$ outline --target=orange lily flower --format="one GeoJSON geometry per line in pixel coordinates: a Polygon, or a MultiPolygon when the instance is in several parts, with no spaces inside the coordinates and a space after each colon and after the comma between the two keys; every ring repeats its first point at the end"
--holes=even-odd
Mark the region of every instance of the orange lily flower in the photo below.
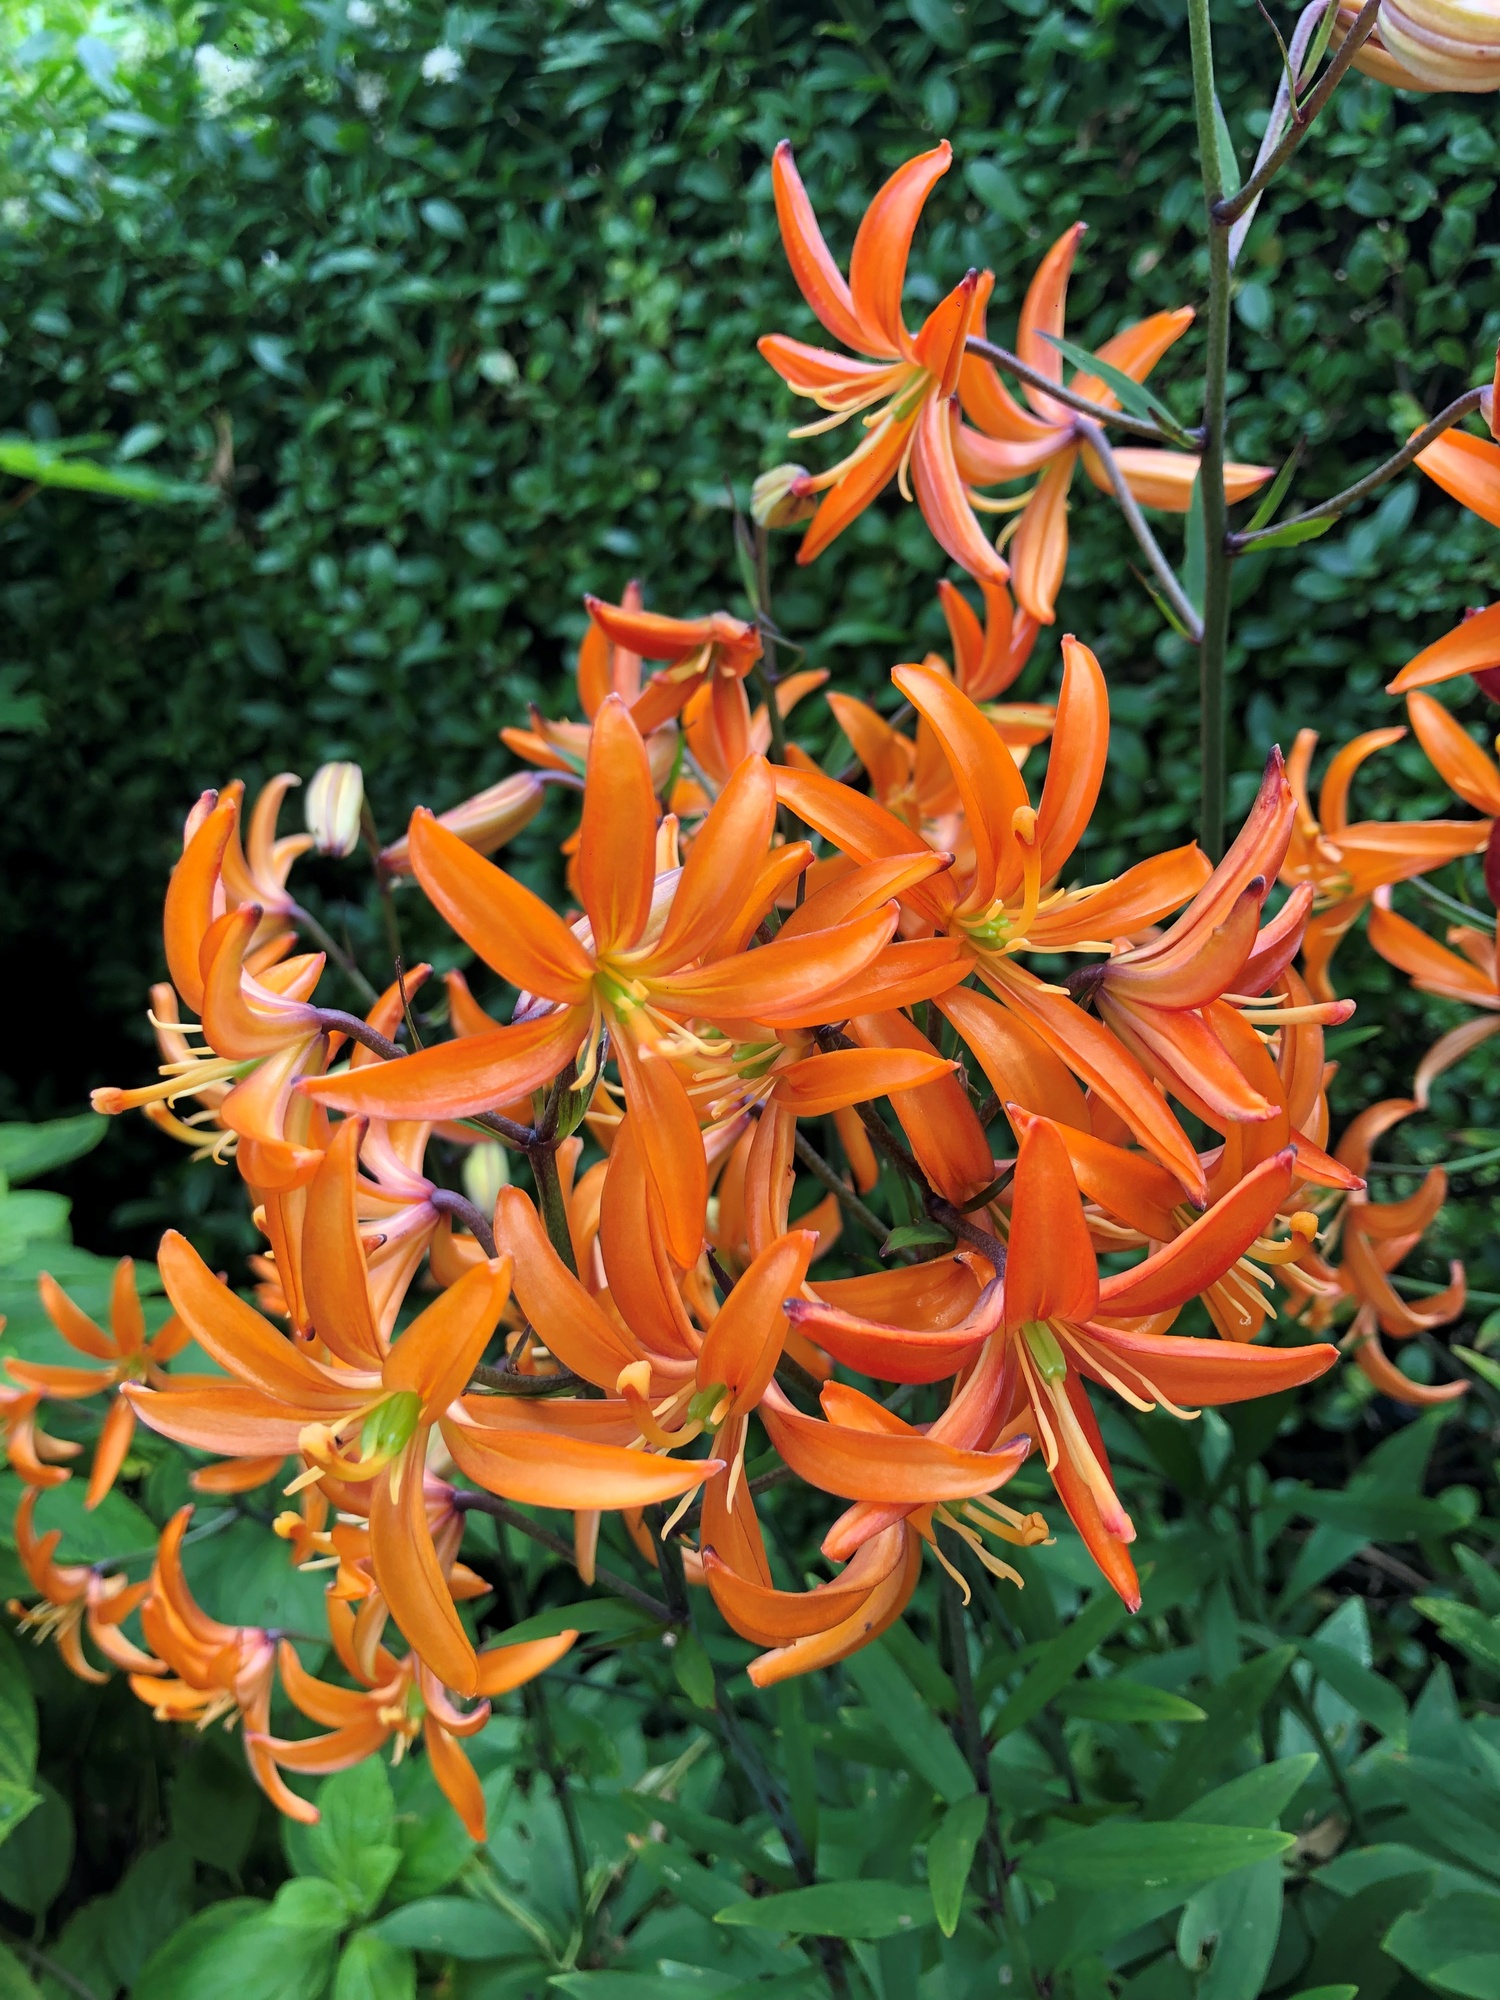
{"type": "MultiPolygon", "coordinates": [[[[1078,461],[1101,492],[1111,490],[1102,461],[1080,432],[1077,412],[1029,382],[1021,385],[1028,409],[1015,401],[988,359],[966,352],[959,374],[959,397],[972,426],[960,428],[956,449],[958,468],[968,487],[983,487],[1042,472],[1025,503],[1011,548],[1017,603],[1041,625],[1055,622],[1055,598],[1067,564],[1067,495],[1078,461]]],[[[1067,284],[1086,225],[1076,223],[1058,238],[1036,271],[1021,308],[1015,351],[1025,364],[1062,384],[1063,356],[1047,336],[1063,336],[1067,284]]],[[[1200,460],[1193,454],[1124,447],[1113,452],[1132,494],[1143,506],[1178,513],[1187,511],[1200,460]]],[[[1098,359],[1141,382],[1194,320],[1191,307],[1154,315],[1121,331],[1097,350],[1098,359]]],[[[1250,495],[1270,476],[1272,468],[1230,463],[1225,466],[1225,494],[1231,504],[1250,495]]],[[[1079,370],[1068,385],[1071,391],[1104,408],[1118,408],[1118,398],[1100,377],[1079,370]]],[[[990,282],[983,284],[974,329],[982,335],[990,282]]]]}
{"type": "MultiPolygon", "coordinates": [[[[1447,940],[1456,950],[1445,949],[1414,924],[1392,910],[1389,888],[1375,891],[1368,932],[1371,945],[1386,960],[1408,974],[1417,990],[1491,1012],[1500,1011],[1500,930],[1495,936],[1468,925],[1449,927],[1447,940]]],[[[1499,1024],[1485,1024],[1490,1033],[1499,1024]]],[[[1483,1036],[1475,1034],[1469,1045],[1483,1036]]]]}
{"type": "Polygon", "coordinates": [[[933,536],[952,559],[976,578],[1002,583],[1009,572],[970,507],[955,458],[956,394],[966,338],[976,328],[981,279],[972,270],[928,315],[914,338],[904,325],[901,303],[912,236],[927,197],[952,160],[948,141],[898,168],[873,199],[856,234],[847,282],[830,253],[794,164],[789,141],[781,141],[773,158],[773,185],[783,244],[799,289],[823,327],[864,361],[775,334],[761,337],[758,349],[791,389],[830,414],[826,419],[791,433],[795,438],[827,430],[860,412],[868,435],[851,453],[823,474],[790,473],[788,491],[793,500],[824,494],[799,548],[798,563],[810,563],[895,477],[907,499],[913,491],[933,536]]]}
{"type": "MultiPolygon", "coordinates": [[[[627,706],[636,727],[645,737],[676,716],[699,688],[708,687],[715,703],[734,704],[734,689],[761,657],[762,647],[758,628],[724,612],[687,620],[652,613],[628,604],[616,606],[589,595],[584,600],[594,625],[619,652],[665,663],[663,668],[627,706]]],[[[596,721],[605,704],[601,701],[591,720],[596,721]]]]}
{"type": "Polygon", "coordinates": [[[359,1126],[342,1126],[314,1188],[307,1229],[319,1242],[319,1254],[308,1259],[314,1324],[334,1359],[324,1362],[293,1345],[211,1274],[185,1239],[170,1231],[163,1240],[158,1260],[170,1297],[192,1335],[233,1380],[177,1377],[165,1390],[126,1388],[144,1422],[182,1443],[235,1456],[300,1452],[309,1463],[308,1480],[329,1474],[353,1483],[370,1482],[371,1559],[380,1589],[403,1633],[448,1684],[466,1691],[474,1673],[472,1647],[455,1611],[434,1549],[422,1479],[430,1428],[462,1392],[486,1346],[510,1290],[508,1260],[473,1269],[428,1307],[387,1351],[373,1319],[353,1212],[345,1199],[341,1166],[358,1145],[359,1126]]]}
{"type": "MultiPolygon", "coordinates": [[[[1366,732],[1341,748],[1330,762],[1320,790],[1316,815],[1309,802],[1309,773],[1318,733],[1307,728],[1298,732],[1286,773],[1298,807],[1280,877],[1289,886],[1312,885],[1315,899],[1302,941],[1304,976],[1314,997],[1325,1002],[1335,998],[1328,973],[1336,947],[1363,911],[1374,888],[1418,875],[1466,854],[1483,851],[1490,833],[1489,822],[1435,821],[1349,824],[1347,813],[1349,787],[1358,769],[1374,753],[1403,739],[1406,731],[1398,726],[1366,732]]],[[[1500,800],[1499,774],[1494,785],[1500,800]]]]}
{"type": "MultiPolygon", "coordinates": [[[[1296,807],[1278,752],[1272,752],[1257,799],[1239,835],[1207,882],[1164,934],[1072,975],[1069,986],[1092,1001],[1101,1018],[1177,1098],[1216,1129],[1275,1116],[1275,1106],[1249,1082],[1216,1033],[1209,1009],[1227,993],[1240,996],[1257,1022],[1268,1025],[1288,1016],[1274,1001],[1257,1008],[1255,999],[1287,969],[1313,900],[1305,889],[1262,929],[1262,907],[1289,845],[1296,807]]],[[[1331,1022],[1348,1018],[1353,1002],[1316,1002],[1317,1017],[1331,1022]]]]}
{"type": "Polygon", "coordinates": [[[40,1429],[37,1413],[43,1396],[40,1389],[0,1386],[0,1422],[4,1429],[6,1458],[12,1470],[30,1486],[49,1487],[64,1483],[71,1475],[65,1465],[80,1454],[82,1447],[77,1441],[52,1438],[40,1429]]]}
{"type": "Polygon", "coordinates": [[[247,1763],[255,1780],[283,1814],[306,1823],[316,1823],[317,1810],[289,1789],[258,1739],[268,1730],[276,1660],[276,1639],[261,1628],[225,1625],[207,1616],[193,1598],[182,1572],[180,1550],[193,1509],[185,1506],[174,1515],[160,1536],[148,1594],[141,1604],[142,1625],[149,1644],[170,1673],[163,1678],[144,1671],[130,1673],[131,1690],[163,1721],[191,1722],[201,1730],[221,1718],[243,1720],[247,1763]]]}
{"type": "Polygon", "coordinates": [[[1469,674],[1492,699],[1500,698],[1500,603],[1467,610],[1460,624],[1410,660],[1387,686],[1387,693],[1405,694],[1469,674]]]}
{"type": "MultiPolygon", "coordinates": [[[[1108,1027],[1090,1018],[1066,993],[1037,979],[1015,961],[1018,951],[1107,950],[1110,937],[1148,926],[1203,888],[1208,863],[1194,846],[1164,854],[1097,888],[1062,889],[1057,884],[1089,822],[1102,779],[1108,743],[1108,701],[1103,676],[1090,650],[1069,638],[1064,641],[1064,679],[1040,804],[1033,808],[1022,775],[981,710],[941,674],[917,665],[897,668],[892,677],[927,722],[947,762],[973,844],[973,859],[964,869],[906,883],[897,892],[911,922],[945,933],[1006,1007],[1022,1015],[1084,1080],[1108,1101],[1197,1198],[1204,1192],[1197,1154],[1141,1062],[1108,1027]]],[[[891,862],[920,850],[920,836],[879,804],[822,775],[781,768],[776,773],[777,794],[804,820],[859,863],[891,862]]],[[[957,982],[935,995],[941,1008],[957,982]]]]}
{"type": "MultiPolygon", "coordinates": [[[[696,1060],[705,1045],[685,1024],[697,1020],[739,1028],[746,1021],[773,1028],[811,1024],[879,987],[877,963],[895,928],[896,910],[890,903],[808,935],[781,937],[748,953],[741,948],[787,879],[787,865],[770,852],[776,802],[774,777],[762,759],[746,759],[705,818],[679,875],[656,876],[656,805],[642,737],[618,696],[602,704],[593,726],[578,863],[588,930],[580,935],[521,885],[420,813],[412,821],[412,850],[417,876],[443,916],[491,967],[535,999],[510,1026],[421,1051],[398,1062],[309,1081],[303,1087],[320,1101],[388,1117],[460,1117],[549,1082],[589,1045],[579,1089],[588,1089],[597,1074],[599,1037],[607,1029],[629,1105],[642,1111],[642,1143],[674,1258],[684,1268],[696,1262],[702,1244],[707,1172],[698,1118],[672,1059],[696,1060]]],[[[792,874],[806,864],[806,847],[791,855],[792,874]]]]}
{"type": "MultiPolygon", "coordinates": [[[[1451,1261],[1449,1286],[1419,1303],[1400,1298],[1389,1277],[1419,1243],[1447,1199],[1447,1177],[1442,1167],[1432,1167],[1414,1194],[1389,1202],[1372,1201],[1361,1186],[1344,1201],[1336,1224],[1341,1258],[1336,1269],[1321,1264],[1308,1275],[1305,1320],[1314,1331],[1328,1326],[1341,1301],[1353,1301],[1356,1311],[1343,1345],[1378,1391],[1410,1406],[1427,1407],[1456,1400],[1468,1391],[1465,1380],[1426,1386],[1401,1373],[1383,1350],[1380,1335],[1402,1340],[1451,1322],[1464,1311],[1467,1278],[1461,1261],[1451,1261]]],[[[1337,1148],[1338,1158],[1360,1177],[1368,1173],[1373,1147],[1383,1135],[1423,1105],[1417,1098],[1383,1100],[1366,1108],[1351,1123],[1337,1148]]],[[[1303,1274],[1288,1274],[1294,1289],[1303,1274]]]]}
{"type": "Polygon", "coordinates": [[[570,1649],[579,1635],[571,1630],[549,1638],[485,1649],[477,1655],[475,1683],[469,1692],[481,1698],[467,1714],[453,1707],[438,1676],[413,1653],[398,1661],[382,1646],[368,1665],[359,1657],[349,1608],[331,1596],[326,1607],[336,1655],[360,1687],[351,1690],[317,1678],[304,1669],[292,1645],[282,1639],[279,1654],[281,1681],[289,1699],[303,1715],[326,1726],[327,1734],[295,1742],[261,1734],[246,1740],[280,1769],[321,1775],[349,1768],[394,1741],[396,1762],[421,1734],[436,1780],[474,1841],[486,1839],[486,1807],[478,1778],[459,1744],[483,1728],[491,1713],[491,1700],[510,1692],[544,1672],[570,1649]]]}
{"type": "Polygon", "coordinates": [[[1017,611],[1007,585],[986,579],[979,580],[985,615],[982,627],[962,591],[944,578],[936,585],[953,648],[954,677],[959,688],[975,702],[988,702],[1013,683],[1030,657],[1040,630],[1039,622],[1024,609],[1017,611]]]}
{"type": "MultiPolygon", "coordinates": [[[[133,1259],[123,1257],[117,1265],[112,1283],[108,1334],[84,1313],[45,1270],[38,1275],[38,1290],[46,1315],[68,1344],[100,1365],[88,1369],[11,1359],[6,1365],[13,1379],[48,1397],[72,1400],[122,1388],[126,1382],[147,1382],[159,1387],[166,1381],[160,1366],[181,1351],[189,1339],[188,1330],[173,1317],[149,1340],[135,1282],[133,1259]]],[[[115,1393],[97,1441],[85,1501],[86,1509],[95,1509],[114,1485],[135,1430],[135,1412],[126,1397],[115,1393]]]]}
{"type": "Polygon", "coordinates": [[[18,1504],[14,1527],[17,1555],[40,1602],[28,1608],[13,1599],[6,1606],[22,1630],[34,1633],[37,1644],[53,1637],[68,1669],[82,1680],[101,1685],[109,1677],[90,1663],[82,1648],[83,1631],[110,1664],[126,1672],[149,1675],[164,1671],[159,1663],[129,1640],[120,1628],[126,1618],[139,1607],[152,1588],[149,1580],[130,1586],[122,1574],[107,1575],[93,1564],[58,1564],[53,1558],[63,1535],[57,1528],[37,1535],[34,1519],[37,1489],[29,1486],[18,1504]]]}

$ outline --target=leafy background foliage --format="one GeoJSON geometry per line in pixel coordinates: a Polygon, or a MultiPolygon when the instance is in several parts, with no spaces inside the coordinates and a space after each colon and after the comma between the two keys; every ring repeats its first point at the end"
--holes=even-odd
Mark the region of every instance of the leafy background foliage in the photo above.
{"type": "MultiPolygon", "coordinates": [[[[177,824],[201,786],[356,755],[388,833],[418,799],[444,807],[508,768],[495,732],[533,701],[562,708],[585,587],[613,594],[634,574],[664,610],[740,604],[726,500],[776,456],[789,410],[753,345],[767,327],[811,330],[776,249],[766,159],[788,134],[836,246],[894,162],[947,133],[957,157],[917,241],[914,300],[971,262],[996,268],[995,328],[1008,334],[1027,274],[1063,225],[1090,222],[1069,332],[1091,344],[1142,313],[1200,297],[1203,277],[1183,19],[1170,0],[1059,9],[1037,1],[393,6],[348,4],[12,14],[4,26],[0,427],[218,489],[214,506],[150,509],[8,484],[0,534],[0,929],[15,967],[8,1116],[72,1114],[92,1082],[130,1080],[151,1061],[139,1018],[177,824]]],[[[738,1642],[605,1620],[547,1683],[556,1759],[585,1832],[595,1908],[580,1915],[557,1791],[515,1703],[479,1743],[495,1832],[474,1850],[415,1763],[326,1781],[324,1833],[286,1838],[223,1737],[164,1731],[117,1681],[96,1695],[29,1646],[0,1662],[0,1916],[13,1945],[0,1993],[243,1999],[586,1996],[822,1991],[822,1960],[802,1927],[847,1939],[851,1979],[887,2000],[993,1993],[1003,1973],[982,1854],[957,1916],[974,1841],[973,1774],[950,1733],[964,1667],[974,1674],[1038,1967],[1076,2000],[1500,1994],[1495,1421],[1500,1402],[1483,1380],[1457,1415],[1412,1421],[1343,1380],[1262,1410],[1108,1432],[1151,1571],[1141,1618],[1119,1615],[1068,1538],[1030,1556],[1025,1592],[979,1590],[982,1649],[959,1661],[929,1577],[903,1626],[848,1669],[764,1702],[748,1699],[738,1642]],[[797,1906],[788,1850],[714,1706],[716,1667],[818,1863],[817,1907],[797,1906]]],[[[1304,439],[1300,493],[1332,492],[1476,375],[1500,328],[1491,221],[1499,150],[1489,100],[1401,100],[1356,81],[1262,207],[1236,290],[1235,453],[1272,463],[1304,439]]],[[[1495,538],[1412,476],[1371,510],[1305,549],[1242,568],[1232,669],[1240,807],[1269,744],[1314,719],[1328,742],[1390,718],[1388,672],[1497,584],[1495,538]]],[[[42,1265],[100,1305],[108,1251],[149,1249],[169,1216],[229,1261],[249,1241],[229,1177],[164,1164],[154,1134],[124,1127],[69,1165],[83,1139],[6,1138],[0,1269],[11,1351],[45,1339],[32,1284],[42,1265]]],[[[1111,677],[1112,769],[1087,860],[1096,875],[1191,830],[1196,792],[1192,660],[1153,613],[1108,503],[1083,492],[1059,624],[1094,643],[1111,677]]],[[[936,553],[912,510],[877,506],[810,572],[780,562],[777,615],[840,684],[878,691],[890,664],[940,642],[936,553]]],[[[1450,1015],[1414,1000],[1355,942],[1345,956],[1367,1014],[1345,1037],[1340,1113],[1407,1083],[1416,1052],[1450,1015]]],[[[252,1519],[204,1514],[198,1581],[218,1610],[316,1630],[316,1598],[252,1519]]],[[[66,1487],[42,1507],[81,1560],[132,1556],[183,1496],[145,1439],[119,1502],[86,1522],[66,1487]]],[[[1275,46],[1253,7],[1219,7],[1221,90],[1243,159],[1276,79],[1275,46]]],[[[1430,1158],[1494,1140],[1500,1080],[1473,1064],[1401,1151],[1430,1158]]],[[[1482,1317],[1500,1290],[1483,1173],[1448,1210],[1422,1277],[1464,1253],[1482,1317]]],[[[577,1596],[567,1567],[507,1537],[496,1628],[577,1596]]],[[[1420,756],[1404,745],[1361,778],[1369,812],[1446,809],[1420,756]]],[[[354,865],[315,879],[324,918],[374,949],[375,922],[354,865]]],[[[795,1495],[766,1498],[781,1550],[812,1545],[795,1495]]],[[[516,846],[522,872],[547,877],[556,831],[544,817],[516,846]]],[[[1163,372],[1167,397],[1192,413],[1193,338],[1163,372]]],[[[1046,640],[1020,691],[1056,679],[1046,640]]]]}

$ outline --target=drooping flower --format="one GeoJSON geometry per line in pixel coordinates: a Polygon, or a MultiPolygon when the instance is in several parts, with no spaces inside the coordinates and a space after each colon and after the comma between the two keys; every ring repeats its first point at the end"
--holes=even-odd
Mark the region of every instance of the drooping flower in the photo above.
{"type": "MultiPolygon", "coordinates": [[[[1013,399],[993,364],[981,355],[965,353],[959,374],[958,393],[969,424],[961,427],[956,439],[956,463],[965,485],[977,489],[1041,474],[1026,500],[1010,547],[1013,588],[1022,610],[1041,624],[1051,624],[1068,554],[1067,498],[1078,461],[1101,492],[1111,490],[1104,464],[1079,427],[1077,412],[1029,382],[1021,385],[1027,408],[1013,399]]],[[[1065,358],[1052,341],[1064,335],[1067,282],[1086,226],[1078,222],[1057,239],[1033,277],[1020,312],[1015,352],[1030,367],[1062,385],[1065,358]]],[[[1179,513],[1187,511],[1200,462],[1194,454],[1120,446],[1113,454],[1134,497],[1143,506],[1179,513]]],[[[1156,314],[1123,330],[1099,347],[1097,359],[1141,382],[1193,322],[1192,308],[1156,314]]],[[[1247,497],[1269,478],[1272,468],[1230,463],[1225,466],[1225,494],[1230,503],[1247,497]]],[[[1118,407],[1118,397],[1103,378],[1081,369],[1067,385],[1072,392],[1105,409],[1118,407]]],[[[982,335],[991,282],[988,272],[977,296],[974,330],[982,335]]]]}
{"type": "Polygon", "coordinates": [[[39,1601],[28,1607],[13,1599],[7,1607],[23,1631],[33,1633],[38,1644],[53,1638],[69,1671],[85,1681],[102,1684],[108,1676],[90,1663],[81,1645],[84,1634],[111,1665],[130,1674],[153,1675],[162,1671],[161,1664],[133,1643],[120,1628],[152,1589],[149,1580],[130,1585],[124,1575],[93,1564],[56,1562],[55,1555],[63,1536],[59,1528],[37,1534],[34,1516],[39,1489],[29,1485],[17,1506],[14,1528],[17,1555],[39,1601]]]}
{"type": "Polygon", "coordinates": [[[977,579],[1000,584],[1009,573],[971,509],[955,459],[956,394],[966,338],[977,327],[980,275],[972,270],[927,316],[915,337],[905,327],[901,304],[912,237],[927,197],[953,158],[947,141],[899,167],[872,200],[855,238],[847,281],[827,247],[785,139],[773,155],[773,184],[783,244],[797,284],[820,323],[858,359],[776,334],[761,337],[758,349],[791,389],[830,414],[793,436],[817,434],[859,414],[867,434],[855,450],[825,472],[784,481],[789,501],[824,495],[802,541],[797,561],[810,563],[896,478],[905,498],[914,495],[935,538],[952,559],[977,579]]]}
{"type": "Polygon", "coordinates": [[[6,1365],[13,1379],[47,1397],[71,1401],[114,1390],[95,1448],[85,1502],[86,1509],[95,1509],[111,1489],[130,1446],[135,1427],[135,1409],[120,1391],[127,1382],[163,1386],[162,1364],[180,1352],[190,1338],[187,1329],[173,1317],[148,1340],[135,1279],[133,1259],[123,1258],[117,1264],[111,1288],[109,1333],[95,1323],[45,1270],[37,1278],[42,1307],[64,1341],[97,1365],[83,1368],[12,1359],[6,1365]]]}

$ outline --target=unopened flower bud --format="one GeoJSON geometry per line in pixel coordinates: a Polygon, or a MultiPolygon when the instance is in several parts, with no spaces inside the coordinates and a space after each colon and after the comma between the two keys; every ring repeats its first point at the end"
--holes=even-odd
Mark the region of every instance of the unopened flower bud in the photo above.
{"type": "MultiPolygon", "coordinates": [[[[481,854],[491,854],[524,828],[541,808],[545,795],[544,780],[530,772],[522,772],[503,780],[437,817],[439,823],[481,854]]],[[[410,874],[412,866],[406,835],[381,851],[381,868],[393,875],[410,874]]]]}
{"type": "Polygon", "coordinates": [[[811,489],[810,476],[805,468],[794,464],[785,464],[770,469],[759,476],[752,487],[751,514],[757,524],[766,529],[788,527],[807,519],[817,510],[817,496],[811,489]]]}
{"type": "Polygon", "coordinates": [[[492,1217],[501,1191],[510,1185],[509,1163],[505,1148],[497,1141],[484,1141],[470,1148],[463,1162],[462,1177],[465,1194],[485,1217],[492,1217]]]}
{"type": "Polygon", "coordinates": [[[362,770],[357,763],[336,760],[320,766],[309,781],[305,797],[305,815],[308,831],[312,834],[317,852],[325,856],[344,857],[353,852],[359,840],[364,799],[362,770]]]}

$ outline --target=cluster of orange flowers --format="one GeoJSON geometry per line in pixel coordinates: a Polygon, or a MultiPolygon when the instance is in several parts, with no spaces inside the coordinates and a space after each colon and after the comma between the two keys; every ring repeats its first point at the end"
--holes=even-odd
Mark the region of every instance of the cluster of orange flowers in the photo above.
{"type": "MultiPolygon", "coordinates": [[[[16,1536],[40,1605],[26,1614],[91,1678],[83,1637],[166,1719],[241,1715],[251,1769],[286,1812],[314,1816],[283,1774],[325,1772],[423,1733],[438,1778],[474,1830],[484,1805],[458,1741],[576,1635],[477,1650],[460,1607],[487,1587],[461,1559],[466,1512],[487,1502],[572,1512],[578,1573],[591,1583],[602,1514],[617,1512],[648,1563],[672,1558],[757,1654],[758,1686],[835,1662],[882,1633],[911,1599],[926,1548],[950,1570],[958,1548],[1017,1583],[999,1549],[1046,1539],[1047,1521],[996,1496],[1033,1454],[1110,1584],[1135,1607],[1134,1527],[1116,1491],[1089,1388],[1181,1416],[1316,1379],[1339,1350],[1270,1340],[1273,1286],[1314,1333],[1348,1318],[1361,1367],[1388,1394],[1423,1399],[1378,1345],[1454,1316],[1463,1283],[1416,1311],[1389,1282],[1443,1200],[1440,1175],[1407,1202],[1371,1203],[1362,1176],[1374,1137],[1425,1098],[1432,1076],[1500,1024],[1494,939],[1466,930],[1445,950],[1390,908],[1391,885],[1463,855],[1489,853],[1500,773],[1431,696],[1409,698],[1418,740],[1477,818],[1394,826],[1348,822],[1350,778],[1397,730],[1364,736],[1334,757],[1313,814],[1310,733],[1269,763],[1248,820],[1219,866],[1190,844],[1090,884],[1077,863],[1108,763],[1109,689],[1091,650],[1067,636],[1056,705],[999,703],[1054,609],[1074,466],[1103,481],[1071,407],[1028,385],[1025,409],[964,343],[982,323],[992,277],[971,272],[911,337],[900,315],[907,248],[947,146],[903,166],[871,204],[845,280],[823,242],[785,146],[775,158],[776,199],[794,275],[821,322],[862,360],[768,337],[771,364],[837,419],[864,411],[865,441],[829,472],[767,474],[756,497],[762,523],[807,518],[806,561],[896,477],[984,598],[940,585],[953,655],[895,667],[896,715],[829,694],[858,762],[839,778],[782,740],[785,717],[825,676],[766,677],[761,621],[674,617],[592,599],[576,678],[582,719],[505,733],[532,767],[440,817],[420,808],[382,867],[411,876],[509,1001],[491,1016],[456,971],[446,975],[447,1038],[417,1045],[424,966],[407,970],[362,1019],[319,1004],[324,955],[301,951],[289,870],[311,839],[276,837],[284,776],[243,816],[238,784],[198,801],[165,900],[166,983],[152,990],[162,1080],[97,1096],[238,1167],[264,1239],[257,1312],[174,1231],[159,1250],[173,1317],[151,1340],[125,1265],[106,1333],[44,1278],[43,1303],[82,1367],[11,1365],[4,1414],[11,1463],[28,1483],[16,1536]],[[137,1420],[199,1454],[195,1487],[229,1495],[290,1474],[278,1527],[296,1563],[325,1565],[338,1684],[313,1678],[285,1637],[210,1620],[191,1598],[179,1560],[188,1509],[166,1528],[148,1581],[62,1561],[32,1508],[77,1448],[38,1429],[43,1400],[108,1397],[87,1495],[95,1505],[124,1465],[137,1420]],[[1330,1152],[1324,1029],[1352,1012],[1329,981],[1335,946],[1370,902],[1370,941],[1423,987],[1487,1010],[1432,1052],[1413,1100],[1372,1108],[1330,1152]],[[811,1589],[780,1588],[766,1555],[747,1455],[769,1447],[782,1471],[836,1503],[821,1548],[838,1573],[811,1589]],[[488,858],[535,815],[549,780],[581,797],[560,912],[488,858]],[[919,1218],[863,1276],[818,1275],[842,1231],[887,1229],[865,1200],[878,1186],[919,1218]],[[1030,477],[1008,567],[974,513],[973,488],[1030,477]],[[459,1145],[503,1183],[481,1205],[437,1177],[459,1145]],[[275,1683],[320,1733],[289,1740],[271,1733],[275,1683]],[[1213,1334],[1172,1330],[1199,1299],[1213,1334]],[[1022,766],[1050,738],[1039,792],[1022,766]],[[186,1371],[190,1345],[218,1372],[186,1371]]],[[[1048,254],[1021,310],[1020,356],[1053,381],[1075,228],[1048,254]]],[[[1197,463],[1186,455],[1120,452],[1144,505],[1185,507],[1197,463]]],[[[1139,380],[1188,324],[1184,310],[1118,334],[1100,358],[1139,380]]],[[[327,846],[352,848],[360,802],[347,766],[315,780],[327,846]]],[[[1411,664],[1410,686],[1473,668],[1480,618],[1411,664]]],[[[1473,462],[1494,483],[1500,449],[1453,437],[1423,461],[1448,486],[1473,462]]],[[[1070,386],[1107,405],[1108,384],[1084,375],[1070,386]]],[[[1231,497],[1264,475],[1231,467],[1231,497]]]]}

